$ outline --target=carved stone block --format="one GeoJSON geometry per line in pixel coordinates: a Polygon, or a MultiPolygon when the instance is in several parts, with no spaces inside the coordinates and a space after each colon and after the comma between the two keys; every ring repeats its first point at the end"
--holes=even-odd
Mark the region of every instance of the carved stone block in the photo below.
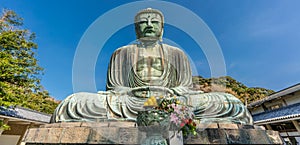
{"type": "Polygon", "coordinates": [[[88,139],[90,133],[90,129],[85,127],[73,127],[75,128],[68,127],[70,128],[65,128],[63,129],[61,138],[60,143],[85,143],[89,140],[88,139]]]}
{"type": "Polygon", "coordinates": [[[44,142],[46,139],[49,131],[48,128],[40,128],[36,130],[36,136],[34,140],[36,142],[44,142]]]}
{"type": "Polygon", "coordinates": [[[63,129],[64,128],[48,128],[48,134],[46,134],[45,133],[46,137],[44,141],[46,143],[50,143],[52,142],[59,143],[60,141],[63,129]]]}
{"type": "Polygon", "coordinates": [[[88,140],[88,143],[93,144],[113,144],[118,142],[118,129],[116,128],[100,127],[102,128],[98,127],[97,128],[93,128],[91,129],[91,133],[88,140]]]}
{"type": "Polygon", "coordinates": [[[224,129],[225,134],[227,139],[227,143],[230,144],[250,144],[250,138],[245,130],[241,129],[224,129]]]}
{"type": "Polygon", "coordinates": [[[27,131],[27,132],[25,136],[24,137],[24,141],[29,142],[35,142],[36,137],[37,133],[36,133],[38,129],[39,128],[32,128],[28,130],[27,131]]]}
{"type": "Polygon", "coordinates": [[[140,132],[136,129],[138,128],[119,128],[119,143],[122,144],[135,144],[139,142],[138,137],[138,132],[140,132]]]}
{"type": "MultiPolygon", "coordinates": [[[[50,125],[46,128],[30,128],[24,138],[24,142],[26,142],[26,145],[55,145],[62,144],[66,145],[99,144],[140,144],[146,137],[146,132],[142,132],[136,127],[116,127],[121,125],[117,123],[112,127],[107,127],[107,123],[94,123],[90,124],[86,123],[82,123],[80,128],[78,125],[80,124],[72,123],[75,127],[71,127],[71,125],[63,124],[65,125],[58,125],[61,127],[54,128],[50,125]]],[[[222,125],[218,125],[225,128],[197,128],[197,136],[190,136],[184,139],[180,135],[176,134],[178,131],[169,131],[166,137],[168,138],[169,144],[182,144],[182,140],[186,144],[283,144],[278,132],[269,130],[255,129],[242,129],[240,125],[238,129],[223,129],[226,128],[222,125]]],[[[124,124],[130,126],[134,124],[124,124]]]]}
{"type": "Polygon", "coordinates": [[[238,128],[237,124],[229,124],[223,123],[219,123],[219,128],[228,129],[238,129],[238,128]]]}
{"type": "Polygon", "coordinates": [[[225,132],[223,130],[217,129],[207,129],[207,137],[209,141],[209,143],[214,144],[225,144],[227,143],[226,138],[225,132]]]}
{"type": "Polygon", "coordinates": [[[271,144],[282,144],[282,140],[280,136],[279,132],[270,130],[266,130],[267,135],[270,140],[271,144]]]}
{"type": "Polygon", "coordinates": [[[249,138],[251,144],[259,144],[263,143],[265,144],[272,143],[269,140],[267,135],[265,131],[263,130],[252,129],[248,129],[247,132],[247,133],[250,138],[250,140],[249,138]]]}

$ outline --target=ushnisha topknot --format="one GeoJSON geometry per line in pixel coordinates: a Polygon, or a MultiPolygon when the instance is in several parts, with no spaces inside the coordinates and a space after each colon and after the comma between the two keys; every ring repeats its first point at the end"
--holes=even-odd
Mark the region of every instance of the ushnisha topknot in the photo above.
{"type": "Polygon", "coordinates": [[[140,14],[147,13],[156,13],[160,15],[162,20],[162,24],[164,24],[164,17],[162,12],[156,9],[150,8],[145,8],[147,9],[143,9],[136,14],[135,17],[134,22],[137,23],[138,21],[138,17],[140,14]]]}

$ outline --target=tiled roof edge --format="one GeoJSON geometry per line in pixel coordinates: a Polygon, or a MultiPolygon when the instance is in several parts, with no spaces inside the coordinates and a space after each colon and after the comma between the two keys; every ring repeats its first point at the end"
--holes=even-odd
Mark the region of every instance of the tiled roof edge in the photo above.
{"type": "Polygon", "coordinates": [[[43,115],[50,116],[52,116],[52,114],[49,114],[41,112],[27,108],[22,107],[20,106],[16,106],[16,108],[24,110],[29,111],[43,115]]]}
{"type": "Polygon", "coordinates": [[[265,102],[268,101],[275,99],[282,96],[286,95],[290,93],[293,93],[291,92],[287,92],[290,90],[297,89],[294,91],[293,92],[299,91],[297,90],[300,90],[300,83],[299,83],[297,84],[296,84],[287,88],[283,89],[268,96],[260,100],[254,101],[256,102],[251,103],[248,105],[247,106],[248,108],[252,108],[258,105],[260,105],[265,102]]]}
{"type": "Polygon", "coordinates": [[[294,115],[289,115],[273,118],[267,119],[256,121],[254,121],[254,123],[258,123],[269,122],[277,120],[279,120],[291,118],[300,117],[300,114],[292,114],[294,115]]]}

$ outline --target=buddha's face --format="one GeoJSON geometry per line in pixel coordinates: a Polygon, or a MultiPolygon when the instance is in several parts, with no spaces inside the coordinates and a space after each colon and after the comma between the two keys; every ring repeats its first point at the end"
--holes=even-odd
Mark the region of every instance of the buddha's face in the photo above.
{"type": "Polygon", "coordinates": [[[138,16],[138,20],[136,26],[137,27],[136,29],[138,36],[138,38],[150,37],[153,38],[160,38],[162,34],[162,19],[160,15],[156,13],[143,13],[138,16]]]}

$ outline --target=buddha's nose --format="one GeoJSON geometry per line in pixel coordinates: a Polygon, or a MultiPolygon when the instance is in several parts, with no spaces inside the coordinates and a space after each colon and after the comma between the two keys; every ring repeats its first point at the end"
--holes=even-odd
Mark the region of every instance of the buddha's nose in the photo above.
{"type": "Polygon", "coordinates": [[[149,19],[147,24],[148,26],[149,27],[153,27],[152,23],[149,19]]]}

